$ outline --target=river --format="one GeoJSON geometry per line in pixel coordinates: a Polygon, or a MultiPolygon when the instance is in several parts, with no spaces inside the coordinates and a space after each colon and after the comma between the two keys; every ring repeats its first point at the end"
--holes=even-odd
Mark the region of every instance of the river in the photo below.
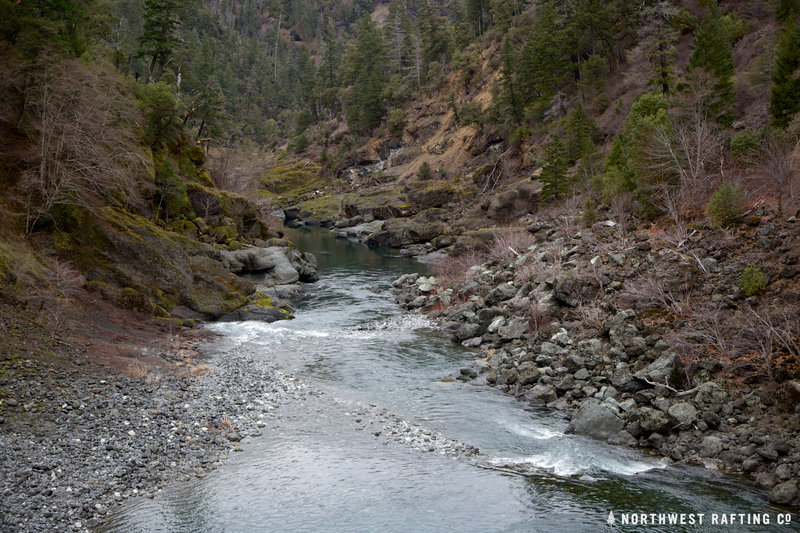
{"type": "Polygon", "coordinates": [[[210,357],[223,357],[237,346],[247,346],[320,393],[280,407],[263,433],[208,477],[168,487],[152,500],[134,499],[111,517],[103,532],[409,532],[661,531],[667,526],[624,526],[621,521],[626,513],[694,513],[696,523],[703,512],[703,524],[669,527],[670,531],[768,531],[797,529],[777,526],[778,510],[768,507],[765,495],[739,477],[697,467],[664,464],[659,458],[564,433],[568,423],[557,413],[535,409],[485,385],[440,380],[480,356],[451,342],[423,316],[402,312],[393,301],[390,282],[405,272],[425,272],[425,265],[340,239],[321,229],[294,230],[289,237],[302,249],[313,252],[319,260],[321,278],[296,305],[296,319],[271,324],[251,323],[214,324],[209,327],[223,336],[210,350],[210,357]],[[424,449],[375,434],[385,419],[395,424],[413,424],[480,449],[480,456],[466,458],[424,449]],[[711,524],[713,513],[769,513],[770,525],[723,526],[711,524]],[[618,523],[614,527],[606,524],[612,510],[618,523]]]}

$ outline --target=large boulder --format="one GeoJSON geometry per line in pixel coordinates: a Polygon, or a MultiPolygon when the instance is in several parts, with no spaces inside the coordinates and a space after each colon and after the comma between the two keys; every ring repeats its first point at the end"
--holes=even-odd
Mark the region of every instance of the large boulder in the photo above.
{"type": "Polygon", "coordinates": [[[292,318],[292,316],[285,310],[273,307],[264,307],[257,305],[246,305],[222,316],[217,320],[221,322],[244,321],[259,321],[271,323],[278,320],[282,320],[292,318]]]}
{"type": "Polygon", "coordinates": [[[311,254],[299,252],[283,246],[273,246],[264,248],[253,247],[240,250],[222,252],[222,261],[229,271],[238,274],[258,274],[263,275],[263,279],[259,279],[260,283],[270,286],[291,284],[300,281],[315,281],[318,277],[316,270],[316,260],[311,254]]]}
{"type": "Polygon", "coordinates": [[[635,373],[635,377],[643,381],[648,380],[653,383],[666,384],[675,388],[682,386],[684,379],[683,365],[678,355],[674,353],[665,353],[655,361],[640,371],[635,373]]]}
{"type": "Polygon", "coordinates": [[[586,435],[598,439],[607,440],[620,433],[625,427],[625,422],[621,416],[618,408],[610,402],[606,402],[593,398],[589,398],[584,401],[578,410],[574,415],[569,425],[569,431],[577,434],[586,435]]]}
{"type": "Polygon", "coordinates": [[[572,272],[558,274],[553,283],[553,296],[556,301],[562,305],[569,307],[576,307],[585,302],[592,300],[597,294],[598,290],[595,286],[582,281],[572,272]]]}

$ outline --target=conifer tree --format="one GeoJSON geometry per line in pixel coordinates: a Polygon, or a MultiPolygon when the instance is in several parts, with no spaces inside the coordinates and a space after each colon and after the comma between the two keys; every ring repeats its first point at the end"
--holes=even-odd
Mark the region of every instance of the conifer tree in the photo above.
{"type": "Polygon", "coordinates": [[[539,178],[543,185],[541,196],[541,200],[557,199],[567,194],[569,191],[567,152],[566,147],[559,136],[555,136],[548,147],[546,160],[539,178]]]}
{"type": "Polygon", "coordinates": [[[643,23],[637,32],[639,42],[629,55],[629,62],[631,66],[630,76],[635,77],[645,77],[648,86],[658,86],[664,95],[670,95],[670,87],[675,78],[674,62],[677,53],[675,45],[678,39],[678,33],[671,23],[671,19],[678,14],[678,10],[670,2],[662,1],[654,5],[644,7],[641,12],[643,23]]]}
{"type": "Polygon", "coordinates": [[[771,91],[769,108],[774,127],[783,128],[789,125],[793,117],[800,109],[800,24],[793,20],[788,23],[778,43],[776,54],[776,64],[773,76],[773,85],[771,91]]]}
{"type": "Polygon", "coordinates": [[[699,29],[694,45],[693,53],[690,59],[689,70],[701,69],[715,76],[717,81],[714,87],[714,95],[708,103],[709,114],[722,123],[729,122],[732,118],[730,114],[730,108],[734,100],[733,85],[733,79],[734,66],[732,50],[729,34],[721,17],[716,0],[710,0],[708,12],[699,29]]]}
{"type": "Polygon", "coordinates": [[[143,31],[139,38],[140,48],[139,55],[150,58],[148,62],[148,81],[158,81],[163,74],[164,68],[170,59],[174,48],[179,43],[177,31],[181,23],[181,19],[185,5],[183,0],[145,0],[144,9],[144,20],[143,31]]]}
{"type": "Polygon", "coordinates": [[[350,127],[361,132],[379,124],[385,112],[382,94],[385,84],[385,75],[383,71],[386,54],[385,46],[378,29],[367,14],[359,20],[356,41],[348,50],[343,67],[345,71],[345,83],[351,84],[352,88],[347,101],[346,110],[350,127]]]}

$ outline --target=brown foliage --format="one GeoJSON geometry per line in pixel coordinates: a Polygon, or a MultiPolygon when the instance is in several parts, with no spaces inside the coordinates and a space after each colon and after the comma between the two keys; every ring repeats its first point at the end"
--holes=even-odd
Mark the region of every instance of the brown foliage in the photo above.
{"type": "Polygon", "coordinates": [[[27,139],[27,143],[13,153],[0,153],[3,160],[13,157],[22,170],[17,185],[27,234],[31,232],[39,221],[52,215],[58,205],[71,205],[93,210],[103,204],[142,204],[140,193],[145,166],[139,135],[141,118],[114,75],[100,70],[94,70],[77,60],[67,60],[62,62],[32,67],[10,61],[0,76],[4,79],[0,86],[0,101],[6,101],[0,109],[0,122],[10,126],[27,139]]]}

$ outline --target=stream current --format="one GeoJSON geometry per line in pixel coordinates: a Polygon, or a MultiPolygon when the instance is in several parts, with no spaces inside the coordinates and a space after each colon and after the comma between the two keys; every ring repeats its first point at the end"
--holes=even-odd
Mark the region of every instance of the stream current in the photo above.
{"type": "Polygon", "coordinates": [[[103,532],[363,532],[714,531],[795,531],[794,526],[777,526],[778,509],[769,508],[764,494],[748,485],[744,478],[695,467],[670,465],[636,450],[617,447],[565,433],[567,422],[557,413],[532,408],[484,384],[439,381],[480,356],[453,343],[424,316],[402,312],[393,300],[390,282],[406,272],[425,272],[425,265],[333,236],[323,229],[290,230],[289,238],[319,259],[320,282],[308,287],[308,295],[296,302],[296,319],[269,324],[250,322],[209,325],[222,336],[210,351],[214,358],[243,346],[322,393],[279,407],[278,416],[263,433],[208,477],[170,486],[151,500],[133,500],[111,517],[103,532]],[[369,417],[380,411],[396,421],[405,420],[480,450],[479,459],[464,459],[379,438],[353,424],[354,411],[369,417]],[[704,513],[703,526],[625,525],[620,521],[625,513],[704,513]],[[770,525],[714,525],[710,518],[712,514],[769,514],[770,525]],[[616,525],[608,526],[609,512],[614,511],[616,525]]]}

